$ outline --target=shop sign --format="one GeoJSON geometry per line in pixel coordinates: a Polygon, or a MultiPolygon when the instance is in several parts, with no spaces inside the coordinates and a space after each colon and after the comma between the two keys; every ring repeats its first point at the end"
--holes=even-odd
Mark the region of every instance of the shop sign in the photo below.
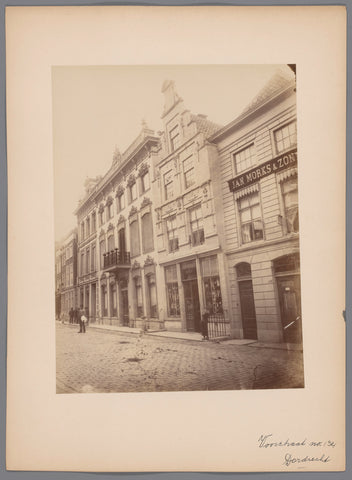
{"type": "Polygon", "coordinates": [[[228,181],[230,191],[234,192],[250,185],[271,174],[277,173],[288,168],[297,166],[297,148],[286,153],[268,161],[263,164],[235,177],[228,181]]]}

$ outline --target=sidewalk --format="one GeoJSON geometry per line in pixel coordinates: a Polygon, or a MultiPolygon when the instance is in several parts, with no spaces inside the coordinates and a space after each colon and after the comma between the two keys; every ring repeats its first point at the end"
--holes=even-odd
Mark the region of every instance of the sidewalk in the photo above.
{"type": "MultiPolygon", "coordinates": [[[[124,326],[118,326],[90,323],[87,328],[92,329],[134,334],[167,338],[171,338],[191,341],[202,342],[203,338],[201,334],[197,332],[176,332],[163,330],[143,332],[143,329],[124,326]]],[[[253,348],[258,348],[275,349],[293,351],[302,351],[303,349],[301,344],[273,343],[265,343],[249,339],[231,339],[227,337],[222,337],[220,338],[210,339],[210,342],[215,343],[220,343],[224,345],[245,345],[253,348]]],[[[59,322],[59,323],[72,327],[80,328],[78,324],[71,324],[67,322],[59,322]]]]}

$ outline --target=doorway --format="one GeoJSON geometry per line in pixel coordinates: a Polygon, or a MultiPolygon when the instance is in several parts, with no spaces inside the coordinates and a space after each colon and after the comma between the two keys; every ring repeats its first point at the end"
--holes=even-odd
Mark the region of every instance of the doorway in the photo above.
{"type": "Polygon", "coordinates": [[[192,280],[183,282],[184,292],[185,305],[186,321],[186,325],[187,331],[193,331],[200,332],[200,305],[199,300],[198,285],[197,280],[192,280]]]}
{"type": "Polygon", "coordinates": [[[257,340],[257,327],[255,307],[253,291],[252,280],[243,280],[238,282],[239,288],[243,331],[243,335],[245,339],[250,339],[257,340]]]}
{"type": "Polygon", "coordinates": [[[291,343],[302,343],[302,337],[301,313],[300,286],[300,275],[287,276],[277,277],[277,282],[281,317],[283,332],[284,342],[291,343]]]}

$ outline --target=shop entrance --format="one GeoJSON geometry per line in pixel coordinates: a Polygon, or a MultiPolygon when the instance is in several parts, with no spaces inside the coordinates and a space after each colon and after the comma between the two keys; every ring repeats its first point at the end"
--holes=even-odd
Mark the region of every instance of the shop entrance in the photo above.
{"type": "Polygon", "coordinates": [[[301,304],[300,281],[300,263],[299,254],[297,253],[283,256],[274,260],[273,265],[277,283],[280,309],[283,332],[283,341],[289,343],[302,343],[302,337],[301,304]]]}
{"type": "Polygon", "coordinates": [[[283,328],[284,342],[291,343],[301,343],[302,341],[301,321],[300,302],[300,278],[299,275],[278,277],[277,280],[281,317],[283,328]]]}
{"type": "Polygon", "coordinates": [[[200,332],[200,307],[199,300],[198,287],[197,280],[192,280],[183,283],[184,289],[185,306],[186,318],[186,327],[188,331],[193,331],[200,332]]]}
{"type": "Polygon", "coordinates": [[[255,307],[254,300],[253,289],[251,280],[245,280],[239,282],[240,301],[241,307],[243,330],[243,334],[245,339],[257,339],[257,328],[255,307]]]}
{"type": "Polygon", "coordinates": [[[196,263],[195,261],[189,261],[181,264],[181,276],[183,284],[185,306],[186,322],[186,327],[187,331],[193,331],[200,332],[200,306],[199,297],[197,276],[196,263]]]}

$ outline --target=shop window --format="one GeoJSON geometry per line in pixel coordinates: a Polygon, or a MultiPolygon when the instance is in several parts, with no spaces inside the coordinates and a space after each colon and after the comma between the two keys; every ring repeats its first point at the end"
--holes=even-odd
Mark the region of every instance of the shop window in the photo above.
{"type": "Polygon", "coordinates": [[[143,316],[143,303],[142,286],[141,277],[136,277],[135,280],[136,299],[137,309],[137,317],[139,317],[139,318],[143,316]]]}
{"type": "Polygon", "coordinates": [[[190,242],[192,246],[196,246],[204,243],[204,223],[200,205],[196,207],[189,210],[190,227],[191,235],[190,242]]]}
{"type": "Polygon", "coordinates": [[[251,144],[251,145],[241,150],[234,155],[235,165],[236,174],[238,174],[242,172],[243,171],[248,169],[256,164],[256,158],[254,144],[251,144]]]}
{"type": "Polygon", "coordinates": [[[177,278],[177,274],[176,265],[165,267],[165,274],[166,290],[167,302],[168,316],[173,317],[180,316],[180,307],[179,292],[177,278]]]}
{"type": "Polygon", "coordinates": [[[296,120],[275,131],[274,134],[276,149],[277,153],[281,153],[292,148],[296,146],[297,142],[297,135],[296,120]]]}
{"type": "Polygon", "coordinates": [[[176,251],[179,247],[178,234],[176,223],[176,215],[174,215],[166,220],[166,227],[168,239],[168,243],[169,251],[172,252],[176,251]]]}
{"type": "Polygon", "coordinates": [[[165,174],[164,175],[164,190],[165,200],[172,198],[174,196],[173,187],[173,175],[171,170],[165,174]]]}
{"type": "Polygon", "coordinates": [[[149,173],[148,171],[141,176],[141,183],[142,191],[143,193],[150,189],[150,180],[149,173]]]}
{"type": "Polygon", "coordinates": [[[283,200],[285,217],[286,223],[287,233],[293,233],[299,231],[298,206],[298,191],[297,176],[284,181],[281,185],[283,200]]]}
{"type": "Polygon", "coordinates": [[[185,186],[186,189],[193,185],[195,183],[194,164],[193,160],[193,156],[192,156],[183,161],[184,182],[185,186]]]}
{"type": "Polygon", "coordinates": [[[146,253],[151,251],[154,249],[153,232],[152,218],[151,213],[148,213],[144,214],[141,220],[142,228],[142,237],[143,253],[146,253]]]}
{"type": "Polygon", "coordinates": [[[261,211],[259,199],[259,193],[254,193],[256,194],[249,195],[238,200],[238,204],[240,217],[242,242],[247,243],[254,241],[263,239],[263,224],[261,216],[261,211]]]}
{"type": "Polygon", "coordinates": [[[134,220],[130,225],[130,233],[131,251],[131,255],[132,257],[140,254],[140,250],[139,233],[138,221],[134,220]]]}
{"type": "Polygon", "coordinates": [[[155,275],[148,275],[147,278],[147,282],[149,298],[150,316],[151,317],[156,318],[157,316],[157,301],[156,286],[155,275]]]}
{"type": "Polygon", "coordinates": [[[180,136],[179,129],[178,125],[171,129],[170,132],[170,140],[171,150],[173,151],[177,149],[180,144],[180,136]]]}
{"type": "Polygon", "coordinates": [[[208,311],[211,315],[218,314],[222,314],[223,312],[222,300],[220,282],[217,257],[213,256],[207,258],[201,259],[201,267],[203,283],[205,304],[208,311]]]}

